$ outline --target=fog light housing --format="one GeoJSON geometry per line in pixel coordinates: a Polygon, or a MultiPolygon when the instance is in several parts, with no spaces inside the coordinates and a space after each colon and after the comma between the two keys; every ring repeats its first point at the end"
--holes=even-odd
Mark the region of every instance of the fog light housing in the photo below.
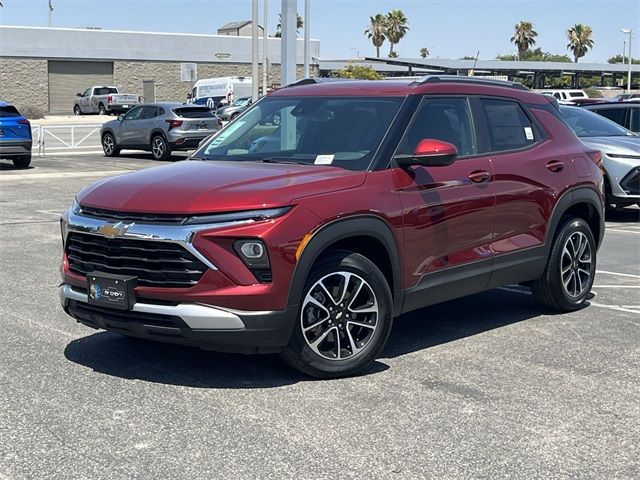
{"type": "Polygon", "coordinates": [[[242,260],[260,283],[266,283],[271,282],[271,277],[270,264],[268,254],[266,247],[262,241],[255,239],[244,239],[234,242],[233,247],[236,253],[242,260]]]}

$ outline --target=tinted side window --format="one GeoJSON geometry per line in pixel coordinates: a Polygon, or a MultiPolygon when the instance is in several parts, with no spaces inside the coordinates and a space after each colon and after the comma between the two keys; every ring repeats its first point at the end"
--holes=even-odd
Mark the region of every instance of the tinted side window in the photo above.
{"type": "Polygon", "coordinates": [[[481,104],[486,116],[487,125],[489,132],[491,151],[498,151],[513,150],[527,147],[536,142],[534,127],[520,105],[516,102],[508,100],[485,99],[481,99],[481,104]]]}
{"type": "Polygon", "coordinates": [[[139,120],[143,109],[143,107],[137,106],[139,107],[135,107],[128,112],[125,116],[125,120],[139,120]]]}
{"type": "Polygon", "coordinates": [[[617,123],[622,126],[629,127],[629,125],[625,122],[626,114],[626,110],[623,108],[617,108],[613,109],[599,109],[595,110],[595,112],[617,123]]]}
{"type": "Polygon", "coordinates": [[[632,108],[631,111],[631,124],[629,128],[633,131],[639,134],[640,130],[640,108],[632,108]]]}
{"type": "Polygon", "coordinates": [[[158,114],[158,109],[157,107],[145,106],[140,116],[140,119],[148,119],[155,118],[158,114]]]}
{"type": "Polygon", "coordinates": [[[419,106],[411,124],[405,134],[398,149],[397,154],[413,154],[418,143],[424,139],[436,139],[448,142],[456,146],[459,156],[475,155],[477,151],[469,103],[467,98],[442,98],[425,98],[419,106]]]}
{"type": "Polygon", "coordinates": [[[5,105],[7,106],[0,106],[0,118],[5,117],[18,117],[21,115],[20,114],[16,108],[10,105],[5,105]]]}

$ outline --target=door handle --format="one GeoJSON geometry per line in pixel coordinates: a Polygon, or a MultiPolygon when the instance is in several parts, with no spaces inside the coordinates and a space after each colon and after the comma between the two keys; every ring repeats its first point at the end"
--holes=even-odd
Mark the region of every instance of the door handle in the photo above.
{"type": "Polygon", "coordinates": [[[490,173],[486,171],[484,171],[478,170],[480,171],[475,171],[469,174],[468,178],[474,183],[481,183],[487,181],[490,177],[490,173]]]}
{"type": "Polygon", "coordinates": [[[549,161],[546,165],[547,169],[553,172],[560,172],[564,167],[564,163],[560,161],[554,160],[553,161],[549,161]]]}

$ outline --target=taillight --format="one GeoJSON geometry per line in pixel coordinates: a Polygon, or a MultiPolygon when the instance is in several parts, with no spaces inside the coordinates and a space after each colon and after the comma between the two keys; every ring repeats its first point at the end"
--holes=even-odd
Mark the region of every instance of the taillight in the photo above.
{"type": "Polygon", "coordinates": [[[179,127],[183,124],[183,121],[181,120],[170,120],[169,119],[165,120],[169,125],[169,130],[179,127]]]}
{"type": "Polygon", "coordinates": [[[596,165],[600,166],[600,165],[602,161],[602,153],[603,152],[595,150],[597,151],[588,151],[587,154],[596,165]]]}
{"type": "Polygon", "coordinates": [[[22,119],[18,120],[18,123],[24,125],[30,126],[30,124],[29,120],[25,119],[22,119]]]}
{"type": "Polygon", "coordinates": [[[110,94],[107,98],[107,102],[110,103],[112,103],[113,99],[113,98],[110,94]]]}

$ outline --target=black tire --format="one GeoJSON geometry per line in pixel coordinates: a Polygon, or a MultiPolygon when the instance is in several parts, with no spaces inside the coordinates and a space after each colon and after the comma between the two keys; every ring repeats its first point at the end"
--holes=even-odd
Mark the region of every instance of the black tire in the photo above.
{"type": "Polygon", "coordinates": [[[151,138],[151,143],[150,147],[152,155],[155,160],[168,160],[171,156],[171,151],[169,146],[163,136],[158,134],[151,138]]]}
{"type": "Polygon", "coordinates": [[[73,111],[74,111],[74,115],[78,116],[82,115],[82,112],[80,107],[78,106],[80,105],[75,105],[73,111]]]}
{"type": "Polygon", "coordinates": [[[31,162],[31,158],[32,158],[31,154],[30,154],[14,158],[12,161],[14,165],[15,168],[22,169],[28,168],[31,162]]]}
{"type": "Polygon", "coordinates": [[[305,283],[299,309],[290,341],[280,354],[284,361],[297,370],[314,377],[327,379],[353,375],[370,365],[385,346],[392,326],[393,303],[390,288],[384,276],[374,263],[362,255],[346,251],[335,251],[320,259],[313,268],[305,283]],[[309,328],[303,333],[303,326],[317,325],[317,328],[309,328]],[[326,302],[327,308],[317,306],[319,301],[326,302]],[[316,343],[316,351],[310,345],[316,343]],[[319,315],[327,316],[324,320],[319,315]]]}
{"type": "Polygon", "coordinates": [[[589,226],[583,219],[576,217],[566,217],[560,226],[554,238],[547,264],[543,275],[532,283],[532,291],[535,299],[542,305],[551,310],[561,312],[568,312],[577,310],[585,306],[593,284],[596,270],[596,245],[593,234],[589,226]],[[579,242],[586,241],[584,250],[579,242]]]}
{"type": "Polygon", "coordinates": [[[236,112],[231,115],[230,120],[233,120],[239,116],[241,114],[238,112],[236,112]]]}
{"type": "Polygon", "coordinates": [[[100,115],[106,115],[107,113],[106,109],[102,103],[99,104],[98,113],[100,115]]]}
{"type": "Polygon", "coordinates": [[[108,157],[115,157],[119,156],[120,152],[120,148],[118,148],[116,141],[114,137],[111,133],[105,133],[102,138],[102,144],[104,155],[108,157]]]}

